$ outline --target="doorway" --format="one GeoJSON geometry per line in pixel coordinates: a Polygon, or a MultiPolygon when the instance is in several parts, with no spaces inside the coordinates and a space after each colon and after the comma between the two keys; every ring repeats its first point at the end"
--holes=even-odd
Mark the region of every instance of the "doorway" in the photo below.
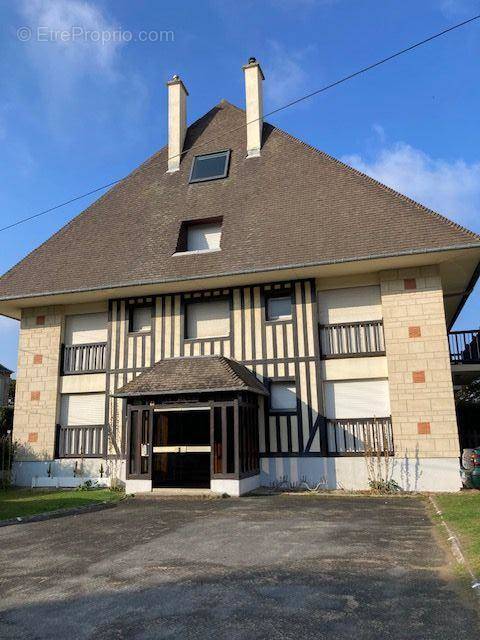
{"type": "Polygon", "coordinates": [[[210,488],[210,409],[203,409],[154,412],[152,442],[152,487],[201,488],[210,488]]]}

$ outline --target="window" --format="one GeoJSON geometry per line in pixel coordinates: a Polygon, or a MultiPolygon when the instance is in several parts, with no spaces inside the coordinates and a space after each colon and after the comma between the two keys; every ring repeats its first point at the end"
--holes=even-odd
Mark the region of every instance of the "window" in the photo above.
{"type": "Polygon", "coordinates": [[[267,300],[267,312],[266,317],[268,321],[285,320],[291,319],[291,296],[283,296],[281,297],[269,297],[267,300]]]}
{"type": "Polygon", "coordinates": [[[203,251],[216,250],[220,249],[221,231],[221,222],[212,222],[214,223],[194,224],[187,225],[187,251],[203,251]]]}
{"type": "Polygon", "coordinates": [[[60,420],[62,426],[85,425],[83,426],[103,425],[105,421],[105,395],[96,393],[89,393],[85,394],[65,394],[61,396],[61,405],[60,420]]]}
{"type": "Polygon", "coordinates": [[[191,339],[221,337],[228,336],[230,332],[230,306],[228,300],[213,300],[205,302],[193,302],[186,305],[186,338],[191,339]]]}
{"type": "Polygon", "coordinates": [[[107,341],[107,313],[89,313],[91,314],[72,315],[66,317],[65,332],[65,337],[64,342],[68,345],[74,345],[89,344],[107,341]]]}
{"type": "Polygon", "coordinates": [[[359,321],[370,321],[382,319],[380,287],[376,285],[320,291],[318,295],[318,303],[320,324],[324,325],[342,323],[349,323],[359,321]]]}
{"type": "Polygon", "coordinates": [[[130,308],[129,327],[129,332],[147,332],[151,331],[151,306],[133,306],[130,308]]]}
{"type": "Polygon", "coordinates": [[[296,411],[297,405],[296,385],[294,381],[275,381],[270,383],[270,408],[274,411],[290,411],[288,412],[296,411]]]}
{"type": "Polygon", "coordinates": [[[181,226],[175,253],[180,254],[187,252],[200,252],[219,251],[221,247],[220,248],[222,229],[222,218],[213,218],[196,221],[183,222],[181,226]]]}
{"type": "Polygon", "coordinates": [[[192,165],[190,177],[190,183],[212,180],[227,177],[230,154],[230,150],[226,150],[217,153],[195,156],[192,165]]]}
{"type": "Polygon", "coordinates": [[[390,416],[390,409],[388,379],[368,379],[366,380],[358,380],[331,382],[325,383],[325,393],[326,417],[332,419],[339,419],[385,417],[390,416]]]}

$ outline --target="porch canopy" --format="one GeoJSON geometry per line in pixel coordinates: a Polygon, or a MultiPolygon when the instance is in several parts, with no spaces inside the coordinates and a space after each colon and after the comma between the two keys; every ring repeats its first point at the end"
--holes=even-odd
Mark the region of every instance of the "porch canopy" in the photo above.
{"type": "Polygon", "coordinates": [[[267,389],[245,366],[236,361],[217,355],[170,358],[158,362],[149,370],[143,373],[125,385],[114,394],[117,397],[149,396],[231,392],[249,392],[262,395],[268,395],[267,389]]]}
{"type": "MultiPolygon", "coordinates": [[[[201,449],[211,453],[205,462],[210,464],[210,486],[227,481],[240,483],[243,479],[259,474],[259,417],[263,420],[264,397],[269,395],[265,386],[244,365],[223,356],[213,355],[164,359],[156,363],[151,369],[141,374],[118,390],[114,396],[127,399],[127,479],[154,481],[152,486],[160,486],[158,479],[165,468],[176,468],[181,460],[173,453],[162,454],[171,450],[168,431],[175,419],[183,421],[183,427],[187,427],[188,413],[196,410],[209,411],[206,436],[207,441],[201,449]],[[183,412],[184,418],[174,417],[171,412],[183,412]]],[[[192,423],[200,428],[199,420],[192,423]]]]}

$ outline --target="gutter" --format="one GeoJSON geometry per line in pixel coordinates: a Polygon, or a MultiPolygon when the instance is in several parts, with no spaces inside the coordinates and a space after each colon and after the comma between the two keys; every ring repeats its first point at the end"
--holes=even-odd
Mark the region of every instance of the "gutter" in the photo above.
{"type": "Polygon", "coordinates": [[[19,296],[0,296],[0,302],[4,302],[27,299],[69,294],[84,293],[141,286],[166,284],[170,283],[226,277],[282,271],[292,269],[297,269],[365,261],[396,257],[419,255],[469,249],[480,249],[480,243],[467,244],[425,249],[407,250],[400,252],[379,254],[305,263],[267,267],[220,273],[167,278],[156,280],[144,280],[82,288],[53,291],[42,293],[32,293],[19,296]]]}

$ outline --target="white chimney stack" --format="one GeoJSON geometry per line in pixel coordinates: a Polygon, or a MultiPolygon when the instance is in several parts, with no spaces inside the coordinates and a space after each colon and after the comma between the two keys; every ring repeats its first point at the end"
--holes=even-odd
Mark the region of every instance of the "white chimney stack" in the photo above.
{"type": "Polygon", "coordinates": [[[254,57],[249,59],[248,64],[243,66],[245,77],[246,109],[247,135],[247,157],[256,157],[260,156],[262,140],[263,116],[263,95],[262,84],[264,76],[260,66],[254,57]]]}
{"type": "Polygon", "coordinates": [[[167,82],[168,92],[168,172],[174,172],[179,170],[187,126],[186,121],[186,99],[188,92],[180,77],[176,74],[171,81],[167,82]]]}

